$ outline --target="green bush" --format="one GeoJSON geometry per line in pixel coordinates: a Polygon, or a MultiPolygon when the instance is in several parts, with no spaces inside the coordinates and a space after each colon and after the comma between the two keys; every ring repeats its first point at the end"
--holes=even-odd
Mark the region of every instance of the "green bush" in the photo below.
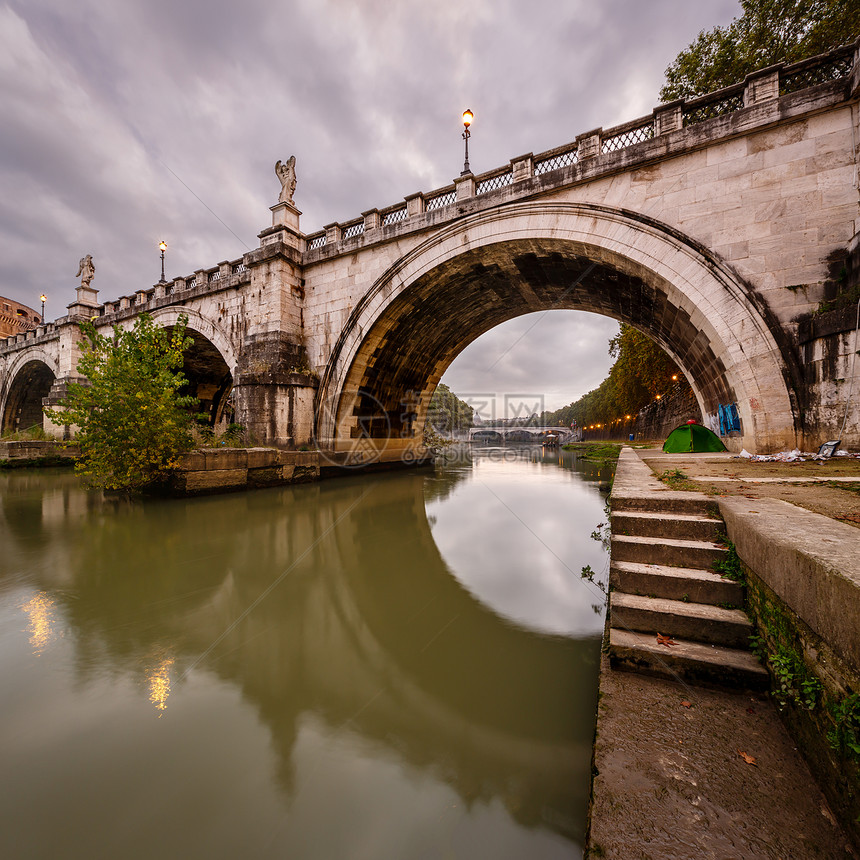
{"type": "Polygon", "coordinates": [[[177,462],[178,456],[193,447],[191,408],[197,404],[196,398],[179,392],[188,383],[182,372],[183,354],[193,341],[185,336],[187,317],[181,316],[170,332],[157,326],[148,314],[140,314],[130,331],[114,325],[112,338],[100,335],[91,321],[81,323],[80,328],[85,338],[77,370],[85,377],[85,383],[73,383],[58,409],[45,408],[45,413],[55,425],[76,427],[75,438],[82,451],[75,470],[93,487],[115,490],[137,490],[164,479],[177,462]]]}

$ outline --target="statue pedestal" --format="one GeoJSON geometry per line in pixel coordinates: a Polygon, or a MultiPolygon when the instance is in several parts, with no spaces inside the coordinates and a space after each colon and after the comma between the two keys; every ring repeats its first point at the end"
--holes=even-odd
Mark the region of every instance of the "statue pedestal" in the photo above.
{"type": "Polygon", "coordinates": [[[92,288],[88,285],[81,284],[76,290],[76,301],[67,306],[69,311],[69,316],[75,318],[81,318],[89,319],[94,316],[98,316],[101,307],[98,301],[98,290],[92,288]]]}
{"type": "Polygon", "coordinates": [[[301,213],[294,205],[286,202],[283,202],[269,208],[273,214],[273,227],[284,226],[289,228],[297,232],[299,231],[299,221],[301,213]]]}

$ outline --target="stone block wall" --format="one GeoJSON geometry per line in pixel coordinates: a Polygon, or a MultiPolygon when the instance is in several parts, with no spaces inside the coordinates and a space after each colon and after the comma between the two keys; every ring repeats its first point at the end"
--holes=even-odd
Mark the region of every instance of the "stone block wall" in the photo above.
{"type": "Polygon", "coordinates": [[[318,479],[320,474],[320,458],[318,452],[284,451],[268,448],[235,449],[226,448],[198,450],[185,455],[181,458],[177,469],[167,488],[168,492],[182,496],[189,496],[228,492],[257,488],[310,482],[318,479]]]}
{"type": "Polygon", "coordinates": [[[860,625],[860,534],[855,528],[778,500],[757,498],[754,503],[740,497],[720,497],[718,504],[743,568],[748,587],[748,610],[756,626],[755,647],[765,661],[772,678],[772,689],[785,724],[804,755],[841,823],[860,846],[860,638],[856,635],[860,625]]]}

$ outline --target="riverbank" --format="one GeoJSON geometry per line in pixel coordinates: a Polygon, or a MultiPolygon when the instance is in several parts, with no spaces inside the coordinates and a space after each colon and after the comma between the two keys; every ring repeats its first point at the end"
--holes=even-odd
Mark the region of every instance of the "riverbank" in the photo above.
{"type": "MultiPolygon", "coordinates": [[[[751,617],[759,622],[764,652],[794,661],[778,709],[774,697],[736,691],[713,690],[613,671],[604,659],[601,676],[587,857],[625,858],[704,857],[821,858],[855,856],[837,820],[853,821],[856,768],[825,741],[832,709],[844,705],[847,690],[857,689],[853,653],[856,648],[855,598],[860,591],[857,534],[850,526],[786,503],[778,498],[749,501],[751,485],[777,491],[777,483],[750,483],[765,476],[755,467],[775,468],[773,464],[751,464],[731,460],[730,455],[685,455],[671,458],[661,452],[626,449],[621,456],[613,494],[695,495],[713,499],[727,522],[729,536],[736,544],[747,578],[751,617]],[[797,689],[803,681],[814,694],[804,703],[797,689]],[[667,486],[655,476],[681,472],[667,486]],[[703,483],[705,477],[730,479],[703,483]]],[[[827,491],[835,478],[852,479],[856,461],[833,461],[819,468],[827,491]],[[839,475],[840,462],[850,474],[839,475]]]]}
{"type": "Polygon", "coordinates": [[[0,469],[67,466],[72,466],[80,452],[77,447],[60,441],[46,440],[13,440],[11,441],[0,441],[0,469]]]}
{"type": "MultiPolygon", "coordinates": [[[[191,497],[313,482],[321,479],[356,474],[357,470],[368,473],[407,467],[432,465],[432,455],[404,460],[397,450],[389,456],[383,451],[361,459],[351,452],[291,451],[263,447],[247,448],[220,447],[197,449],[181,456],[177,467],[167,481],[149,489],[153,494],[177,497],[191,497]]],[[[23,468],[44,468],[73,465],[80,452],[77,446],[63,442],[39,440],[0,442],[0,469],[23,468]]]]}
{"type": "Polygon", "coordinates": [[[832,860],[856,856],[821,791],[780,720],[772,698],[766,694],[709,689],[610,669],[606,655],[602,660],[589,832],[585,857],[618,860],[688,860],[742,858],[761,860],[832,860]]]}

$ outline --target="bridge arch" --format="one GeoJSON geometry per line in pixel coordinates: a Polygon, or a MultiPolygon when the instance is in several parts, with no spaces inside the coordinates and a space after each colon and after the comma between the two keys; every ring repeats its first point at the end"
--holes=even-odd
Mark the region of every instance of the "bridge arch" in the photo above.
{"type": "Polygon", "coordinates": [[[559,308],[592,311],[624,321],[649,335],[674,358],[691,384],[703,415],[714,419],[719,404],[737,403],[743,433],[737,443],[752,451],[793,447],[797,433],[788,383],[789,370],[771,330],[779,328],[752,299],[752,292],[732,269],[696,241],[659,221],[626,210],[584,203],[527,201],[508,205],[463,218],[416,247],[391,266],[363,296],[344,327],[321,380],[316,419],[317,441],[335,449],[349,447],[349,438],[368,434],[375,438],[420,436],[430,395],[452,360],[474,339],[504,321],[531,312],[559,308]],[[403,407],[411,399],[418,405],[403,407]]]}
{"type": "Polygon", "coordinates": [[[188,317],[187,332],[194,340],[194,344],[186,351],[183,371],[189,382],[187,392],[196,396],[200,402],[200,409],[206,416],[210,426],[215,427],[230,420],[230,398],[235,378],[237,361],[236,352],[228,334],[194,309],[173,306],[154,311],[151,315],[155,323],[165,328],[172,328],[183,314],[188,317]]]}
{"type": "Polygon", "coordinates": [[[42,400],[47,396],[56,378],[58,368],[54,357],[40,348],[24,350],[11,364],[6,375],[8,387],[0,393],[0,433],[6,434],[29,428],[36,425],[43,426],[42,400]]]}

